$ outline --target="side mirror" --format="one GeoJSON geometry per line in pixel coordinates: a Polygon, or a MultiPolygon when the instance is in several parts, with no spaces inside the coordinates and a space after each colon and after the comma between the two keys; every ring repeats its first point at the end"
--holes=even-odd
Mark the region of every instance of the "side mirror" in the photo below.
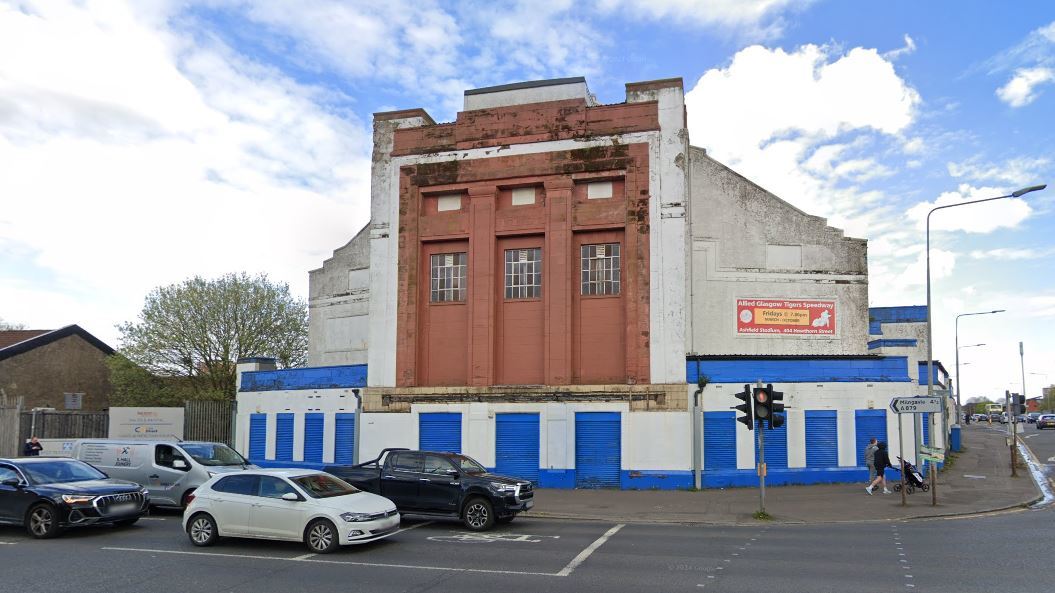
{"type": "Polygon", "coordinates": [[[282,500],[295,502],[300,500],[300,498],[297,494],[290,492],[282,494],[281,498],[282,500]]]}
{"type": "Polygon", "coordinates": [[[454,469],[447,469],[446,471],[445,469],[445,474],[450,477],[455,479],[459,477],[459,473],[458,470],[454,469]]]}
{"type": "Polygon", "coordinates": [[[2,481],[2,485],[12,487],[18,487],[21,485],[21,481],[16,478],[10,478],[2,481]]]}
{"type": "Polygon", "coordinates": [[[189,469],[189,465],[185,460],[180,458],[175,458],[172,463],[172,468],[180,470],[185,470],[189,469]]]}

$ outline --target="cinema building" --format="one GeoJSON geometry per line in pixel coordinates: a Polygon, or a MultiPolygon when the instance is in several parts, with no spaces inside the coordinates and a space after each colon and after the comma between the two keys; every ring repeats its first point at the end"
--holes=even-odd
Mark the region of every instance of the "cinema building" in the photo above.
{"type": "Polygon", "coordinates": [[[599,105],[581,77],[468,90],[455,122],[437,124],[422,108],[375,114],[370,223],[310,274],[310,367],[275,371],[265,358],[242,361],[239,386],[238,447],[253,460],[290,464],[351,463],[357,426],[362,461],[388,446],[463,452],[498,472],[530,478],[543,487],[684,488],[693,486],[694,442],[699,442],[699,468],[705,488],[755,482],[755,435],[734,420],[734,393],[759,379],[785,392],[787,423],[767,433],[766,454],[770,483],[807,483],[864,480],[863,445],[871,436],[897,441],[896,419],[886,408],[891,397],[918,394],[919,360],[927,348],[918,335],[919,307],[868,311],[867,245],[766,191],[690,144],[681,79],[626,84],[625,102],[599,105]],[[363,399],[358,421],[356,393],[363,399]]]}

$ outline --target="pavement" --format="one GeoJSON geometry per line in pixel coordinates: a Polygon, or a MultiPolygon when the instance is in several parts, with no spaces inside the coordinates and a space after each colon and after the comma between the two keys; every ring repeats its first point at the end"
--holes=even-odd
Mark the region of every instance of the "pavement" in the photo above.
{"type": "MultiPolygon", "coordinates": [[[[870,496],[865,492],[864,483],[768,487],[766,493],[766,511],[773,518],[766,523],[827,523],[883,521],[970,515],[1027,506],[1041,498],[1041,493],[1028,470],[1021,466],[1017,477],[1010,477],[1010,452],[1000,427],[972,424],[962,428],[963,451],[957,454],[951,466],[938,474],[937,505],[933,507],[931,494],[919,491],[907,496],[907,506],[902,506],[900,494],[883,495],[880,489],[870,496]]],[[[761,522],[752,516],[759,510],[758,488],[727,488],[696,491],[536,490],[535,509],[528,514],[533,517],[595,520],[622,523],[653,523],[731,525],[756,525],[761,522]]]]}

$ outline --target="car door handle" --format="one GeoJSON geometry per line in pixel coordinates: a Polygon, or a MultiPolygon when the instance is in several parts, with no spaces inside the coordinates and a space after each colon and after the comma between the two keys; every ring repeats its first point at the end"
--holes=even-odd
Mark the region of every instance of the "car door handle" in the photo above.
{"type": "Polygon", "coordinates": [[[384,475],[386,476],[381,476],[385,479],[395,479],[395,476],[391,475],[384,475]]]}
{"type": "Polygon", "coordinates": [[[419,478],[419,481],[424,482],[430,482],[431,480],[427,478],[419,478]]]}

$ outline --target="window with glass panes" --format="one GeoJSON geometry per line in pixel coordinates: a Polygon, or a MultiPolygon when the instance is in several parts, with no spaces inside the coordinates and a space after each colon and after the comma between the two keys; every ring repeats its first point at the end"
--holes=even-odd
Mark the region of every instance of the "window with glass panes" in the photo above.
{"type": "Polygon", "coordinates": [[[435,303],[442,302],[462,302],[466,300],[466,281],[467,255],[464,251],[460,253],[447,253],[433,254],[430,261],[431,277],[430,301],[435,303]]]}
{"type": "Polygon", "coordinates": [[[541,277],[542,271],[541,248],[527,248],[523,249],[505,250],[505,299],[525,299],[541,297],[541,277]]]}
{"type": "Polygon", "coordinates": [[[620,291],[620,243],[609,243],[605,244],[581,245],[581,294],[585,296],[594,295],[618,295],[620,291]]]}

